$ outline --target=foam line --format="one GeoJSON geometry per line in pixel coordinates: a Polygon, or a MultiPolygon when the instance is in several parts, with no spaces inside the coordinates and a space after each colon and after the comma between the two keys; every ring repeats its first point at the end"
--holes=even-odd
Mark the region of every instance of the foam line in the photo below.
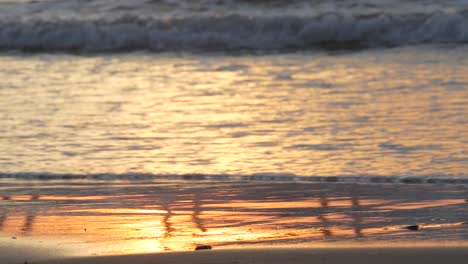
{"type": "Polygon", "coordinates": [[[162,174],[140,173],[115,174],[111,173],[91,174],[68,174],[46,173],[0,173],[0,179],[37,180],[98,180],[103,181],[126,180],[133,180],[137,181],[146,180],[154,181],[163,180],[205,181],[256,181],[279,182],[297,182],[350,183],[407,184],[468,184],[468,177],[465,175],[422,175],[400,176],[364,175],[323,176],[301,176],[292,174],[280,173],[265,173],[238,175],[234,174],[162,174]]]}

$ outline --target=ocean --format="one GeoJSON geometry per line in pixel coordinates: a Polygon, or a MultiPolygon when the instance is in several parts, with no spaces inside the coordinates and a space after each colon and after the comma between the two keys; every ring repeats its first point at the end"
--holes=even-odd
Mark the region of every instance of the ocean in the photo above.
{"type": "Polygon", "coordinates": [[[467,243],[468,191],[468,1],[411,1],[369,0],[332,1],[278,0],[132,0],[0,0],[0,239],[0,244],[16,243],[20,240],[41,243],[51,240],[54,245],[79,244],[81,253],[94,254],[187,250],[202,242],[224,247],[255,245],[330,243],[366,243],[424,241],[467,243]],[[416,233],[403,227],[415,223],[427,231],[416,233]]]}

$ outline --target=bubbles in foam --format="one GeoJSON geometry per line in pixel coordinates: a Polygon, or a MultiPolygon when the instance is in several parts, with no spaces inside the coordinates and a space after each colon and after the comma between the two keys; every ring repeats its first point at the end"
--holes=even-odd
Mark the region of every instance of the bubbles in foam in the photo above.
{"type": "Polygon", "coordinates": [[[387,47],[424,44],[463,44],[468,42],[468,14],[460,13],[443,13],[439,12],[428,15],[391,15],[353,16],[337,13],[326,13],[316,17],[282,16],[246,16],[238,15],[216,16],[199,16],[167,19],[145,18],[129,15],[111,19],[104,17],[94,20],[65,19],[45,20],[6,21],[0,22],[0,49],[7,50],[85,52],[119,52],[133,50],[147,50],[155,52],[178,51],[194,51],[199,52],[257,50],[263,51],[323,49],[345,49],[387,47]]]}

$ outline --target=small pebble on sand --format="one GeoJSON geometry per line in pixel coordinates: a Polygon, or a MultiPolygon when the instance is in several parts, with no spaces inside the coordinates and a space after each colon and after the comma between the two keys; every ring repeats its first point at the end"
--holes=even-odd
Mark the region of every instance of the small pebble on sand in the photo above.
{"type": "Polygon", "coordinates": [[[201,245],[199,246],[198,246],[194,249],[197,250],[210,250],[213,248],[209,245],[201,245]]]}
{"type": "Polygon", "coordinates": [[[417,230],[419,229],[419,225],[409,225],[411,226],[406,226],[406,229],[410,230],[414,230],[412,231],[417,230]]]}

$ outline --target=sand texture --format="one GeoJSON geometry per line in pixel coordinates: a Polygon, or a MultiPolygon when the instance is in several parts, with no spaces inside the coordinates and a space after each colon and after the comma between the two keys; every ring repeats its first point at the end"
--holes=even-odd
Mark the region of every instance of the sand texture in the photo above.
{"type": "Polygon", "coordinates": [[[457,247],[437,248],[432,247],[428,248],[346,248],[312,249],[264,249],[220,250],[189,252],[166,253],[97,257],[73,258],[50,261],[34,262],[32,263],[53,264],[108,264],[112,263],[117,264],[123,263],[142,264],[158,263],[173,264],[185,263],[200,264],[246,264],[315,263],[326,263],[330,264],[347,263],[357,263],[364,264],[368,263],[391,264],[397,263],[402,264],[413,264],[417,263],[432,264],[447,263],[454,264],[461,263],[466,264],[468,257],[468,248],[464,247],[457,247]]]}

